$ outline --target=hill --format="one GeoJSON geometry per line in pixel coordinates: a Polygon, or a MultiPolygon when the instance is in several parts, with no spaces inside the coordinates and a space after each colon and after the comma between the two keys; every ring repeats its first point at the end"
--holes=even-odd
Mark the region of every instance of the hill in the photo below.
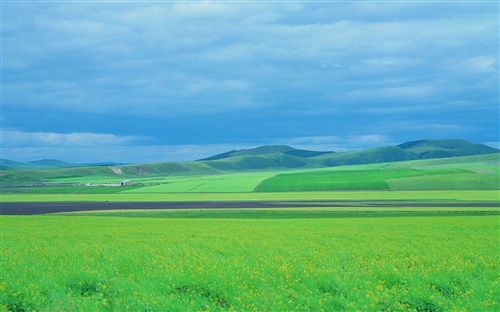
{"type": "Polygon", "coordinates": [[[44,160],[32,161],[27,163],[32,164],[39,167],[40,168],[67,168],[81,166],[79,165],[70,163],[54,159],[42,159],[44,160]]]}
{"type": "Polygon", "coordinates": [[[497,149],[463,140],[423,140],[405,143],[395,146],[387,146],[340,153],[330,152],[322,152],[296,149],[290,146],[280,145],[263,146],[251,149],[235,150],[192,162],[167,162],[113,166],[115,165],[86,166],[76,165],[56,160],[45,160],[28,163],[23,163],[6,160],[1,161],[2,174],[1,179],[2,185],[37,185],[59,181],[80,181],[92,177],[92,181],[117,180],[146,177],[183,176],[192,176],[209,175],[225,173],[263,171],[279,171],[303,169],[317,169],[340,166],[397,162],[424,159],[490,154],[500,152],[497,149]]]}
{"type": "Polygon", "coordinates": [[[219,154],[206,158],[197,161],[203,161],[218,160],[238,156],[257,156],[273,154],[283,154],[297,157],[301,157],[306,158],[323,154],[330,153],[335,153],[333,152],[322,152],[316,151],[302,150],[296,149],[292,147],[284,145],[270,145],[266,146],[262,146],[250,149],[234,150],[219,154]]]}
{"type": "Polygon", "coordinates": [[[39,168],[37,165],[28,163],[20,162],[15,161],[6,159],[0,159],[0,169],[35,169],[39,168]]]}
{"type": "Polygon", "coordinates": [[[401,144],[397,146],[415,155],[420,159],[443,158],[449,157],[466,156],[485,154],[498,153],[498,149],[481,144],[472,143],[465,140],[422,140],[418,141],[414,141],[401,144]]]}
{"type": "Polygon", "coordinates": [[[411,160],[417,159],[417,156],[398,147],[388,146],[380,147],[357,151],[329,154],[323,154],[312,158],[320,164],[329,167],[336,166],[353,165],[377,163],[411,160]]]}
{"type": "Polygon", "coordinates": [[[279,145],[263,146],[251,149],[235,150],[199,160],[217,169],[226,170],[245,170],[279,168],[294,168],[326,167],[404,161],[410,160],[440,158],[497,153],[500,150],[481,144],[472,143],[465,140],[422,140],[404,143],[396,146],[387,146],[355,151],[342,152],[342,153],[301,150],[287,146],[279,145]]]}
{"type": "Polygon", "coordinates": [[[19,162],[6,159],[0,159],[0,169],[37,169],[60,168],[68,168],[82,166],[82,165],[70,163],[54,159],[46,159],[35,161],[31,161],[26,163],[24,162],[19,162]]]}

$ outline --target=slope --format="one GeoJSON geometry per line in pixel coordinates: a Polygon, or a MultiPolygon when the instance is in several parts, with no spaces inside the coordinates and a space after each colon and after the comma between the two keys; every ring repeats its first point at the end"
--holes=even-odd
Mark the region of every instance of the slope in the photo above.
{"type": "Polygon", "coordinates": [[[66,168],[82,166],[80,165],[66,162],[55,159],[43,159],[41,160],[28,162],[28,164],[32,164],[40,168],[66,168]]]}
{"type": "MultiPolygon", "coordinates": [[[[28,164],[2,160],[2,170],[0,181],[3,186],[51,184],[62,181],[75,184],[98,181],[102,183],[116,183],[124,179],[141,179],[149,177],[182,176],[196,176],[240,172],[315,169],[348,165],[371,164],[390,162],[395,162],[442,157],[450,154],[454,156],[463,154],[468,155],[494,153],[498,154],[498,150],[484,145],[471,143],[463,140],[443,140],[439,141],[424,140],[405,143],[395,146],[388,146],[341,153],[308,151],[281,145],[263,146],[247,150],[231,151],[201,160],[190,162],[168,162],[115,166],[94,166],[84,167],[36,169],[32,166],[40,166],[41,162],[28,164]]],[[[45,160],[42,164],[62,166],[66,164],[55,160],[45,160]]]]}
{"type": "Polygon", "coordinates": [[[498,153],[499,150],[482,144],[472,143],[465,140],[460,140],[456,139],[454,140],[424,140],[408,142],[399,145],[397,146],[408,152],[415,154],[420,159],[443,158],[448,157],[465,156],[498,153]]]}
{"type": "Polygon", "coordinates": [[[321,191],[350,190],[458,190],[462,189],[475,190],[500,190],[500,170],[498,154],[480,156],[463,156],[456,159],[450,158],[440,161],[432,160],[418,160],[402,162],[393,162],[374,165],[375,164],[336,167],[327,169],[280,173],[263,181],[256,189],[257,192],[321,191]]]}
{"type": "Polygon", "coordinates": [[[366,164],[388,162],[404,161],[409,160],[417,159],[416,155],[406,151],[400,147],[388,146],[383,147],[373,148],[364,150],[329,154],[322,154],[311,158],[319,164],[327,167],[338,166],[353,165],[366,164]]]}
{"type": "Polygon", "coordinates": [[[296,149],[289,146],[283,145],[265,145],[267,146],[262,146],[250,149],[234,150],[219,154],[206,158],[197,161],[205,161],[218,160],[238,156],[255,156],[280,153],[285,153],[295,151],[296,149]]]}

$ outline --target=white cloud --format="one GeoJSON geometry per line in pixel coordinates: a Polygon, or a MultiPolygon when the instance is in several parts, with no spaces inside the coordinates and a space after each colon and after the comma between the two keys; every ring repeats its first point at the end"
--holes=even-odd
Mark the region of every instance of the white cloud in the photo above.
{"type": "Polygon", "coordinates": [[[500,142],[496,141],[498,142],[486,142],[482,143],[482,144],[490,146],[495,148],[500,149],[500,142]]]}
{"type": "Polygon", "coordinates": [[[238,149],[242,149],[254,147],[253,145],[239,144],[188,145],[139,145],[135,146],[115,145],[105,145],[99,146],[63,146],[21,147],[7,147],[2,149],[2,158],[18,161],[32,161],[42,159],[56,159],[74,163],[114,162],[133,163],[168,162],[175,161],[192,161],[208,157],[231,150],[238,149]]]}
{"type": "Polygon", "coordinates": [[[147,138],[136,136],[119,136],[112,134],[88,133],[67,133],[67,134],[48,132],[27,132],[7,130],[2,130],[1,133],[2,141],[1,143],[2,147],[37,147],[52,146],[69,147],[114,146],[125,145],[136,142],[147,140],[147,138]]]}
{"type": "Polygon", "coordinates": [[[411,131],[417,133],[438,133],[440,138],[447,135],[454,137],[453,133],[456,133],[460,131],[466,130],[465,126],[457,124],[446,123],[430,122],[426,122],[424,119],[419,121],[409,122],[398,122],[394,123],[394,127],[403,131],[411,131]]]}
{"type": "MultiPolygon", "coordinates": [[[[14,142],[33,142],[37,144],[81,146],[136,143],[135,137],[111,135],[128,124],[150,135],[157,144],[171,143],[162,131],[164,126],[180,143],[221,142],[224,135],[231,142],[259,142],[309,133],[317,138],[308,143],[343,148],[349,143],[348,134],[335,141],[330,134],[374,133],[400,137],[409,135],[398,130],[419,131],[423,130],[392,126],[398,121],[433,119],[427,134],[451,131],[458,134],[465,129],[454,129],[443,125],[466,124],[475,129],[494,128],[493,124],[484,125],[484,120],[498,110],[498,3],[412,2],[252,2],[230,1],[110,3],[106,2],[11,2],[3,5],[3,108],[5,127],[12,129],[38,129],[29,135],[12,132],[3,144],[21,144],[14,142]],[[78,131],[93,132],[90,123],[96,115],[110,123],[100,123],[95,131],[103,134],[82,133],[70,134],[65,120],[73,120],[78,131]],[[271,133],[257,126],[259,118],[276,127],[271,133]],[[227,134],[211,130],[217,122],[227,124],[227,134]],[[50,134],[43,122],[48,120],[57,134],[50,134]],[[472,119],[467,119],[474,108],[483,112],[472,119]],[[204,129],[203,136],[191,129],[204,129]],[[319,127],[318,119],[329,126],[319,127]],[[252,137],[236,138],[237,133],[252,137]],[[459,101],[465,104],[450,105],[459,101]]],[[[369,144],[359,137],[351,143],[369,144]]],[[[487,136],[482,140],[496,140],[487,136]]]]}
{"type": "Polygon", "coordinates": [[[498,57],[492,56],[494,55],[484,55],[482,56],[474,57],[462,63],[465,68],[471,71],[480,72],[498,72],[498,57]]]}

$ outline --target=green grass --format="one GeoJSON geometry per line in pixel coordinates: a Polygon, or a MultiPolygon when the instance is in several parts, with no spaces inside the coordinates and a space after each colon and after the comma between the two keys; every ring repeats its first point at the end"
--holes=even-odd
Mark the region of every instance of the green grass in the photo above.
{"type": "MultiPolygon", "coordinates": [[[[241,173],[214,175],[204,176],[175,178],[177,177],[165,178],[160,184],[139,189],[138,192],[143,193],[169,193],[192,192],[200,193],[215,192],[252,192],[261,181],[276,174],[273,172],[257,172],[255,173],[241,173]]],[[[137,189],[134,189],[125,191],[128,193],[136,193],[137,189]]]]}
{"type": "Polygon", "coordinates": [[[472,172],[465,173],[443,174],[436,177],[427,175],[414,177],[388,179],[386,181],[391,189],[402,189],[409,190],[413,189],[417,190],[426,189],[470,189],[468,190],[477,189],[498,189],[500,185],[500,175],[494,174],[480,174],[472,172]]]}
{"type": "Polygon", "coordinates": [[[431,208],[427,209],[423,208],[363,208],[356,207],[348,208],[343,207],[341,208],[310,208],[306,209],[300,208],[264,209],[180,209],[158,210],[148,210],[96,211],[73,213],[64,213],[61,215],[73,216],[78,215],[108,217],[156,218],[175,218],[204,219],[306,219],[329,218],[377,218],[400,217],[425,217],[448,216],[500,216],[500,212],[499,208],[466,208],[462,209],[452,208],[431,208]]]}
{"type": "Polygon", "coordinates": [[[104,217],[74,215],[64,216],[1,217],[0,227],[2,242],[0,289],[0,310],[5,311],[132,311],[258,310],[279,311],[355,311],[405,310],[414,311],[497,311],[499,307],[499,216],[449,216],[358,218],[225,219],[209,218],[184,219],[174,218],[104,217]]]}
{"type": "Polygon", "coordinates": [[[377,191],[350,191],[320,192],[259,192],[237,193],[131,193],[95,194],[1,194],[0,198],[0,202],[83,202],[87,201],[100,202],[112,202],[185,201],[269,201],[292,200],[407,200],[430,201],[442,200],[462,202],[463,201],[475,201],[500,202],[500,191],[496,190],[433,190],[389,191],[379,190],[377,191]]]}
{"type": "Polygon", "coordinates": [[[142,186],[111,187],[73,187],[34,187],[33,188],[23,187],[10,189],[6,192],[3,193],[12,194],[19,194],[20,196],[32,194],[55,194],[53,195],[62,194],[114,194],[126,191],[137,191],[143,188],[142,186]]]}
{"type": "MultiPolygon", "coordinates": [[[[143,189],[109,191],[112,193],[125,191],[137,193],[169,193],[188,192],[193,193],[226,192],[251,192],[257,189],[261,191],[311,191],[334,190],[401,189],[499,189],[500,168],[497,154],[441,159],[419,160],[351,166],[344,166],[316,169],[300,169],[275,171],[237,171],[223,173],[224,170],[237,170],[239,161],[256,162],[255,166],[259,166],[257,156],[250,158],[237,157],[223,160],[210,162],[214,167],[216,162],[223,166],[215,170],[204,163],[176,164],[163,163],[140,166],[108,167],[93,167],[35,170],[3,170],[1,178],[2,185],[30,185],[64,187],[72,188],[79,184],[92,183],[118,183],[123,180],[127,179],[137,186],[143,186],[143,189]],[[431,176],[420,181],[422,176],[431,176]]],[[[271,155],[265,159],[276,166],[282,164],[289,168],[294,166],[287,155],[271,155]]],[[[91,188],[62,190],[54,188],[52,193],[98,193],[107,191],[96,191],[91,188]]],[[[2,194],[14,193],[20,191],[3,187],[2,194]]],[[[51,192],[48,188],[42,191],[33,188],[33,192],[51,192]]]]}
{"type": "MultiPolygon", "coordinates": [[[[264,181],[257,187],[256,191],[260,192],[301,191],[309,191],[318,190],[322,191],[339,190],[382,190],[391,188],[395,183],[389,183],[389,181],[412,179],[418,179],[424,177],[430,182],[439,181],[435,184],[423,184],[413,183],[411,188],[422,189],[451,189],[458,188],[467,189],[469,186],[469,177],[476,180],[473,188],[492,189],[498,189],[498,176],[493,174],[489,175],[480,175],[473,172],[462,169],[435,169],[431,170],[407,169],[383,170],[330,170],[312,171],[296,173],[285,173],[277,175],[264,181]]],[[[405,183],[399,183],[397,189],[404,189],[405,183]]]]}

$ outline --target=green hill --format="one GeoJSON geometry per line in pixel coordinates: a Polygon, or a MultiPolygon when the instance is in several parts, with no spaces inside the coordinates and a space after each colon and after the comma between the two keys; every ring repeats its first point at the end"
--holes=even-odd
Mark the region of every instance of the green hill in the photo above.
{"type": "Polygon", "coordinates": [[[5,159],[0,159],[0,169],[35,169],[40,168],[34,164],[19,162],[11,160],[5,159]]]}
{"type": "Polygon", "coordinates": [[[394,162],[418,159],[415,155],[398,147],[388,146],[384,147],[380,147],[357,151],[339,153],[329,154],[324,154],[317,156],[311,158],[315,160],[321,165],[329,167],[336,166],[353,165],[377,163],[388,162],[394,162]]]}
{"type": "Polygon", "coordinates": [[[216,160],[228,158],[238,156],[255,156],[271,154],[282,153],[288,153],[297,150],[293,148],[285,145],[269,145],[265,146],[262,146],[250,149],[234,150],[219,154],[206,158],[197,161],[203,161],[216,160]]]}
{"type": "Polygon", "coordinates": [[[397,146],[415,155],[420,159],[443,158],[448,157],[465,156],[498,153],[498,149],[481,144],[472,143],[465,140],[422,140],[418,141],[415,141],[404,143],[397,146]]]}
{"type": "Polygon", "coordinates": [[[41,168],[67,168],[81,166],[81,165],[74,164],[54,159],[43,159],[43,160],[27,162],[30,164],[32,164],[41,168]]]}
{"type": "Polygon", "coordinates": [[[35,169],[58,168],[66,168],[82,166],[76,164],[68,163],[63,161],[52,159],[45,159],[36,161],[26,162],[28,163],[14,161],[5,159],[0,159],[0,169],[35,169]]]}
{"type": "Polygon", "coordinates": [[[45,160],[29,163],[23,163],[6,160],[0,161],[2,172],[0,178],[2,185],[40,185],[64,181],[68,183],[81,183],[85,180],[100,181],[111,183],[125,179],[141,179],[147,177],[184,176],[196,176],[226,173],[262,171],[277,171],[311,169],[352,165],[387,163],[394,163],[404,161],[415,161],[421,159],[428,159],[497,153],[499,150],[481,144],[477,144],[462,140],[443,140],[437,141],[424,140],[404,143],[397,146],[389,146],[339,153],[302,150],[282,145],[262,146],[257,148],[231,151],[193,162],[166,162],[115,166],[111,165],[89,166],[82,167],[57,160],[45,160]]]}

